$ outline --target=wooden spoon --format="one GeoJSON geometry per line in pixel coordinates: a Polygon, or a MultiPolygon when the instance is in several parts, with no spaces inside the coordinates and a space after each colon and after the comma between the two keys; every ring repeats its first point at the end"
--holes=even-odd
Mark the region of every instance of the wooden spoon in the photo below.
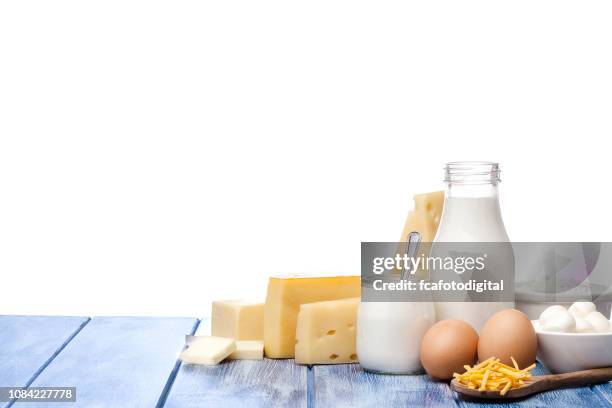
{"type": "Polygon", "coordinates": [[[607,367],[573,372],[561,374],[550,375],[534,376],[525,381],[525,384],[519,388],[509,390],[504,396],[500,396],[500,391],[495,391],[491,390],[481,391],[477,389],[471,389],[461,383],[454,378],[451,382],[451,388],[455,391],[466,396],[490,399],[498,398],[519,398],[528,396],[537,393],[550,390],[562,388],[571,388],[612,381],[612,367],[607,367]]]}

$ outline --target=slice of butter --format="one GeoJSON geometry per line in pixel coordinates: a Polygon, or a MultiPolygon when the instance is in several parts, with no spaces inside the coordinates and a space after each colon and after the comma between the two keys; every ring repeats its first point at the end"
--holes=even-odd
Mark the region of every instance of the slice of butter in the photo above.
{"type": "Polygon", "coordinates": [[[357,362],[356,345],[356,317],[360,298],[352,298],[306,304],[302,304],[297,319],[295,354],[295,362],[305,364],[328,364],[351,363],[357,362]]]}
{"type": "Polygon", "coordinates": [[[409,212],[401,235],[400,242],[405,242],[410,232],[416,231],[420,233],[422,242],[431,242],[434,240],[440,221],[444,205],[444,191],[435,192],[415,195],[414,198],[415,205],[414,210],[409,212]]]}
{"type": "Polygon", "coordinates": [[[264,304],[245,300],[221,300],[212,302],[212,323],[211,332],[213,336],[228,337],[237,340],[263,340],[263,322],[264,304]]]}
{"type": "Polygon", "coordinates": [[[306,277],[290,276],[288,277],[273,277],[269,279],[264,315],[264,341],[265,355],[270,358],[294,358],[297,315],[302,304],[360,296],[360,276],[306,277]]]}
{"type": "Polygon", "coordinates": [[[190,340],[188,348],[181,353],[180,358],[185,363],[208,365],[216,365],[236,350],[236,345],[234,339],[222,337],[208,336],[192,336],[190,340]]]}
{"type": "Polygon", "coordinates": [[[256,360],[263,359],[263,354],[264,346],[262,341],[251,341],[245,340],[243,341],[236,341],[236,349],[233,353],[228,356],[228,359],[241,360],[256,360]]]}

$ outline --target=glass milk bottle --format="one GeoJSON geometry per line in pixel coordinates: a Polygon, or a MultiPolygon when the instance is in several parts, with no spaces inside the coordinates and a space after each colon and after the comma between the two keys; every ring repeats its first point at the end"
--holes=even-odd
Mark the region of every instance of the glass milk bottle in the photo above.
{"type": "MultiPolygon", "coordinates": [[[[501,257],[497,256],[509,267],[514,268],[514,261],[511,245],[503,222],[499,204],[498,185],[500,181],[500,171],[498,163],[484,162],[451,162],[446,165],[445,172],[445,181],[447,185],[443,212],[434,243],[443,242],[509,243],[505,245],[496,245],[496,252],[502,251],[501,257]]],[[[436,302],[436,320],[453,319],[460,319],[466,321],[479,331],[490,316],[500,310],[514,307],[514,302],[436,302]]],[[[514,285],[513,280],[507,284],[514,285]]]]}

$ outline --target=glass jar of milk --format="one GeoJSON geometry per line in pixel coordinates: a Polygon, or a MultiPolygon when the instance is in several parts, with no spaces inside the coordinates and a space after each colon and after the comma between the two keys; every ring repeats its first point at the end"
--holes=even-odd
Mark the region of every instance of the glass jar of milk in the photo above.
{"type": "MultiPolygon", "coordinates": [[[[433,303],[430,296],[404,297],[396,298],[391,296],[373,299],[370,294],[369,277],[362,274],[362,301],[359,306],[357,317],[357,334],[356,339],[357,353],[360,365],[367,371],[385,374],[418,374],[422,372],[420,357],[421,340],[429,327],[435,323],[435,312],[433,303]]],[[[414,279],[422,278],[420,272],[412,266],[404,266],[399,276],[387,276],[387,281],[392,283],[409,282],[414,283],[414,279]]],[[[420,236],[417,232],[409,234],[406,244],[405,255],[413,259],[417,255],[420,243],[420,236]]]]}
{"type": "Polygon", "coordinates": [[[365,302],[361,301],[358,311],[356,344],[359,362],[363,369],[367,371],[382,374],[419,374],[423,372],[420,360],[420,353],[421,341],[426,332],[435,322],[435,315],[433,302],[365,302]]]}
{"type": "MultiPolygon", "coordinates": [[[[500,171],[498,163],[484,162],[450,162],[445,167],[445,181],[447,185],[443,212],[432,250],[435,251],[435,243],[444,242],[502,243],[495,245],[497,261],[504,267],[514,268],[512,249],[502,218],[499,202],[498,185],[500,181],[500,171]]],[[[490,316],[500,310],[514,307],[514,302],[435,302],[436,320],[459,319],[466,321],[479,331],[490,316]]],[[[507,284],[513,285],[513,280],[507,284]]]]}

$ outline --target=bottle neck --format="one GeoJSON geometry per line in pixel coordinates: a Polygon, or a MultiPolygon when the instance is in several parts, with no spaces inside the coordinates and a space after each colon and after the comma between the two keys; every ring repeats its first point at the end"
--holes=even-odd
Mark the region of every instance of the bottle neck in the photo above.
{"type": "Polygon", "coordinates": [[[498,185],[500,181],[500,171],[498,163],[486,162],[451,162],[446,165],[445,172],[445,181],[447,184],[446,197],[479,198],[498,198],[498,185]]]}
{"type": "Polygon", "coordinates": [[[445,196],[448,198],[491,198],[498,199],[498,188],[497,184],[471,184],[455,183],[449,182],[447,184],[445,196]]]}
{"type": "Polygon", "coordinates": [[[439,242],[505,242],[509,240],[504,227],[500,209],[498,195],[499,169],[496,163],[475,162],[447,163],[445,181],[447,185],[444,207],[437,233],[434,241],[439,242]]]}

